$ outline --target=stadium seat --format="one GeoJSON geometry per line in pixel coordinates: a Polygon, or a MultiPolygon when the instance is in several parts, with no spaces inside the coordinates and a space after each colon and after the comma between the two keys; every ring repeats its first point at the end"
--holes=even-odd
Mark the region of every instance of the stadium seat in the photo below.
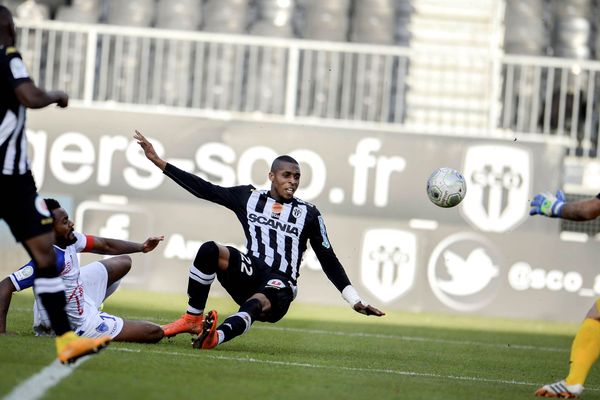
{"type": "Polygon", "coordinates": [[[286,38],[292,38],[295,36],[293,22],[294,14],[296,5],[294,0],[259,0],[257,4],[256,14],[256,18],[250,29],[250,33],[254,35],[267,36],[286,38]]]}
{"type": "Polygon", "coordinates": [[[157,9],[156,28],[194,31],[199,29],[202,22],[202,0],[158,0],[157,9]]]}
{"type": "Polygon", "coordinates": [[[554,55],[559,57],[581,59],[588,59],[592,58],[592,47],[593,29],[591,17],[592,15],[592,5],[591,0],[553,0],[552,5],[553,26],[552,45],[554,55]]]}
{"type": "Polygon", "coordinates": [[[126,1],[116,0],[108,0],[108,15],[107,22],[108,24],[138,27],[150,27],[153,23],[155,12],[155,0],[130,0],[126,1]]]}
{"type": "Polygon", "coordinates": [[[511,54],[518,54],[540,56],[547,54],[550,43],[549,24],[549,17],[546,9],[544,0],[530,0],[526,1],[516,0],[507,0],[505,12],[505,25],[504,48],[506,53],[511,54]]]}
{"type": "Polygon", "coordinates": [[[248,24],[249,0],[207,0],[205,4],[205,14],[206,16],[203,30],[211,32],[222,33],[230,33],[239,34],[246,33],[248,24]]]}
{"type": "Polygon", "coordinates": [[[350,22],[349,18],[350,0],[306,0],[301,8],[302,13],[301,21],[303,37],[307,39],[333,41],[347,41],[348,37],[348,31],[350,22]]]}
{"type": "Polygon", "coordinates": [[[351,29],[350,38],[352,42],[379,44],[393,44],[394,40],[395,26],[395,2],[392,0],[363,0],[354,3],[354,8],[351,21],[351,29]]]}
{"type": "Polygon", "coordinates": [[[97,0],[75,0],[71,6],[60,6],[57,11],[55,16],[55,20],[67,22],[86,23],[97,23],[100,21],[101,11],[101,2],[97,0]]]}
{"type": "Polygon", "coordinates": [[[31,21],[34,20],[40,21],[42,20],[46,20],[50,18],[50,9],[47,5],[38,3],[34,0],[27,0],[16,6],[16,12],[15,16],[18,18],[31,21]]]}

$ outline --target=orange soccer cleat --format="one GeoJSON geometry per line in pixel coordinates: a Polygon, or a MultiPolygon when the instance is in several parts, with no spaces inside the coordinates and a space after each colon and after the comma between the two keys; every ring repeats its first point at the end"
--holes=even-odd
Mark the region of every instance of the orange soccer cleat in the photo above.
{"type": "Polygon", "coordinates": [[[218,314],[216,310],[210,310],[203,323],[202,332],[198,337],[192,344],[193,348],[198,349],[212,349],[218,345],[218,335],[216,331],[217,324],[218,320],[218,314]]]}
{"type": "Polygon", "coordinates": [[[164,337],[172,337],[178,334],[183,333],[189,333],[193,335],[198,335],[202,332],[203,322],[204,319],[202,314],[198,315],[194,315],[185,313],[177,320],[169,324],[162,326],[164,333],[164,337]]]}
{"type": "Polygon", "coordinates": [[[56,338],[56,342],[57,356],[60,362],[64,364],[74,362],[83,356],[96,353],[108,346],[111,340],[110,336],[105,336],[98,338],[86,338],[77,336],[73,331],[70,331],[56,338]]]}

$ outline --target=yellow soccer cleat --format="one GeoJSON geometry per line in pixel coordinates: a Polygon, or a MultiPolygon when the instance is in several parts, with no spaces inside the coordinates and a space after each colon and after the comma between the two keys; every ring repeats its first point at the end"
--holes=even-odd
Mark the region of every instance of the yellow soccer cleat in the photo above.
{"type": "Polygon", "coordinates": [[[86,338],[77,336],[73,331],[70,331],[56,338],[57,357],[61,363],[65,364],[74,362],[83,356],[96,353],[108,346],[111,340],[110,336],[106,336],[99,338],[86,338]]]}

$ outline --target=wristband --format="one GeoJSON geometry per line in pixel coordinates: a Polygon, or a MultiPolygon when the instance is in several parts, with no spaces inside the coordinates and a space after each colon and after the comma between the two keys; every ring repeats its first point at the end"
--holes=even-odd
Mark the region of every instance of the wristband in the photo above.
{"type": "Polygon", "coordinates": [[[342,296],[346,302],[347,302],[352,306],[360,302],[362,303],[362,300],[359,295],[355,288],[351,285],[349,285],[344,288],[342,292],[342,296]]]}

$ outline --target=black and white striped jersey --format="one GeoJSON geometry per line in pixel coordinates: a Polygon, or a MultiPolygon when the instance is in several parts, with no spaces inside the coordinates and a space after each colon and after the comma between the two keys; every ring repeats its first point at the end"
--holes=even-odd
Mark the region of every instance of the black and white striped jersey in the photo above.
{"type": "Polygon", "coordinates": [[[30,77],[19,53],[14,47],[6,47],[0,46],[0,175],[24,175],[29,169],[29,163],[27,151],[28,144],[25,132],[26,108],[18,100],[15,93],[15,88],[22,83],[30,81],[30,77]]]}
{"type": "Polygon", "coordinates": [[[309,241],[326,275],[340,292],[350,283],[345,271],[334,252],[328,238],[323,218],[315,206],[296,198],[283,204],[275,201],[266,190],[257,190],[251,185],[236,186],[227,188],[215,185],[195,175],[181,170],[171,164],[167,164],[164,173],[185,189],[197,197],[222,205],[234,212],[241,223],[245,232],[247,253],[262,260],[274,270],[296,283],[299,275],[299,268],[309,241]]]}

